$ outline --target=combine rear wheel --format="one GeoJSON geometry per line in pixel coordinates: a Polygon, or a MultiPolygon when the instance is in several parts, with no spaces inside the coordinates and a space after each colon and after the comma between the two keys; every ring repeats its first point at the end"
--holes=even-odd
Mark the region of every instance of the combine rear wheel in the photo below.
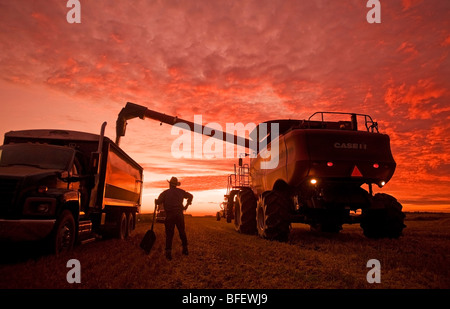
{"type": "Polygon", "coordinates": [[[289,211],[291,202],[288,196],[282,192],[274,190],[265,194],[259,199],[257,207],[257,230],[259,236],[270,240],[287,241],[289,236],[290,228],[290,216],[289,211]]]}
{"type": "Polygon", "coordinates": [[[234,222],[236,231],[246,234],[256,234],[256,206],[257,202],[254,194],[251,189],[244,189],[239,192],[237,197],[237,201],[235,207],[235,214],[234,216],[235,220],[234,222]]]}
{"type": "Polygon", "coordinates": [[[371,207],[363,211],[361,225],[364,235],[370,238],[397,238],[401,236],[403,228],[405,228],[404,221],[405,215],[402,211],[402,205],[393,197],[389,195],[381,193],[377,193],[373,198],[371,207]]]}

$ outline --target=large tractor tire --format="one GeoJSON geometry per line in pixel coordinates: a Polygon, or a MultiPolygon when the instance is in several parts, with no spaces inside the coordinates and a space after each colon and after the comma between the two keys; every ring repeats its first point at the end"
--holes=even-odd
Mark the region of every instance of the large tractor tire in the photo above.
{"type": "Polygon", "coordinates": [[[236,231],[246,234],[256,234],[256,207],[257,203],[256,198],[252,190],[248,188],[249,189],[242,189],[238,194],[236,203],[235,208],[234,223],[236,231]]]}
{"type": "Polygon", "coordinates": [[[405,215],[402,211],[402,205],[393,197],[387,194],[379,193],[374,196],[370,207],[363,211],[361,225],[364,235],[369,238],[397,238],[401,236],[403,230],[406,226],[404,222],[405,215]]]}
{"type": "Polygon", "coordinates": [[[290,208],[291,202],[288,196],[281,191],[274,190],[265,194],[259,199],[257,207],[257,230],[260,237],[271,240],[275,240],[285,242],[288,240],[290,231],[290,208]]]}

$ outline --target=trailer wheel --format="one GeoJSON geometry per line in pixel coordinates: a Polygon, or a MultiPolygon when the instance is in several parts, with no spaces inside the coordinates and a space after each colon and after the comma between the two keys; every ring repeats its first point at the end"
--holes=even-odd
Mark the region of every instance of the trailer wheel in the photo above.
{"type": "Polygon", "coordinates": [[[117,238],[121,239],[125,239],[127,236],[127,217],[125,213],[126,212],[122,212],[118,220],[117,224],[116,233],[117,238]]]}
{"type": "Polygon", "coordinates": [[[234,222],[236,231],[246,234],[256,234],[256,206],[257,202],[254,194],[251,189],[243,189],[238,193],[237,200],[235,207],[235,220],[234,222]]]}
{"type": "Polygon", "coordinates": [[[75,222],[72,213],[68,210],[64,210],[61,214],[57,221],[54,231],[52,235],[51,240],[52,251],[57,255],[63,254],[68,252],[72,250],[74,245],[75,239],[75,222]]]}
{"type": "Polygon", "coordinates": [[[276,240],[284,242],[288,240],[290,229],[290,216],[289,211],[291,202],[288,196],[279,191],[274,190],[269,192],[259,199],[257,207],[257,212],[256,216],[257,220],[257,230],[260,237],[271,240],[276,240]]]}
{"type": "Polygon", "coordinates": [[[402,231],[406,226],[404,222],[405,215],[402,211],[402,205],[393,197],[387,194],[379,193],[373,197],[371,208],[363,210],[361,225],[365,236],[371,238],[397,238],[402,235],[402,231]]]}

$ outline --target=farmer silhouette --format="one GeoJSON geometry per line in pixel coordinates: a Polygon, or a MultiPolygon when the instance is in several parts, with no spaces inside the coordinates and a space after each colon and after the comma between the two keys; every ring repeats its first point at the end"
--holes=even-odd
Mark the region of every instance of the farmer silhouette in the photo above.
{"type": "Polygon", "coordinates": [[[181,185],[181,184],[176,177],[172,177],[169,182],[169,188],[161,193],[156,201],[156,205],[163,205],[166,215],[165,223],[166,243],[165,253],[168,260],[172,260],[171,250],[172,252],[172,242],[174,234],[175,226],[177,227],[182,244],[182,254],[188,255],[187,238],[185,228],[184,216],[183,211],[187,209],[192,203],[193,195],[180,188],[176,187],[181,185]],[[187,199],[186,207],[183,205],[184,199],[187,199]]]}

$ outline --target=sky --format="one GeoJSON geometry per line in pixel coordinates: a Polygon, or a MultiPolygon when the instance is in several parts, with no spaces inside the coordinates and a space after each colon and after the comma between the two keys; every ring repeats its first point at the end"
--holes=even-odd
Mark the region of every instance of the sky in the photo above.
{"type": "MultiPolygon", "coordinates": [[[[115,119],[126,102],[133,102],[157,111],[192,121],[195,115],[201,115],[203,124],[215,122],[225,128],[226,123],[257,123],[273,119],[305,119],[316,111],[338,111],[370,114],[378,123],[380,131],[389,135],[397,169],[391,181],[380,191],[395,196],[407,211],[450,211],[450,2],[433,0],[403,0],[381,1],[380,23],[368,23],[366,16],[370,9],[365,0],[338,1],[312,0],[185,0],[133,0],[80,0],[81,23],[69,23],[66,16],[71,9],[65,0],[0,0],[0,136],[10,130],[54,128],[99,133],[102,122],[107,121],[106,135],[115,140],[115,119]]],[[[167,180],[174,176],[179,178],[182,187],[195,195],[189,214],[216,214],[226,191],[227,174],[232,173],[236,159],[210,158],[175,158],[170,149],[178,136],[169,125],[163,125],[151,120],[129,120],[126,136],[121,139],[120,146],[145,168],[144,181],[143,211],[153,211],[153,199],[167,186],[167,180]]]]}

